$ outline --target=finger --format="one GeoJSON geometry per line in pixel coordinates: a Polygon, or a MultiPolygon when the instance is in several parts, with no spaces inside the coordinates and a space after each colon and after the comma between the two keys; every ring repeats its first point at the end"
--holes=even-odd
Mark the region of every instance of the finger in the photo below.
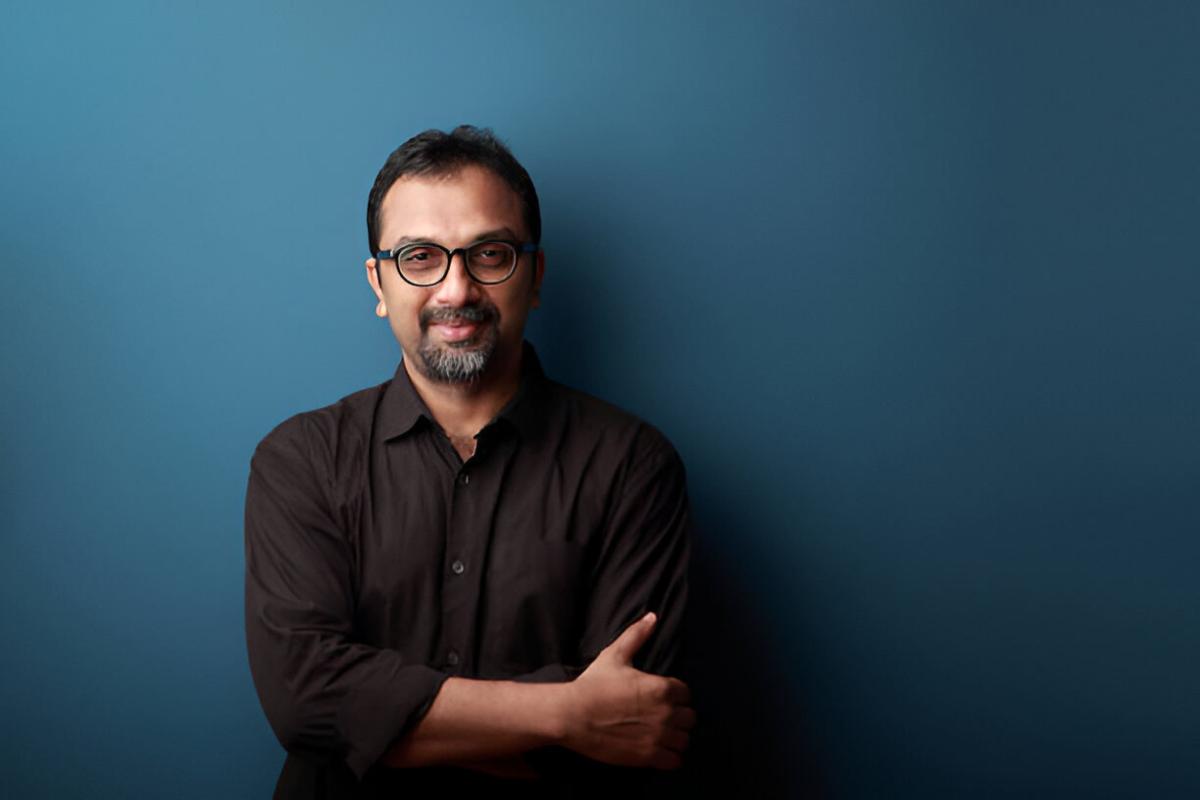
{"type": "Polygon", "coordinates": [[[691,705],[691,695],[689,687],[682,681],[676,678],[668,677],[668,688],[667,697],[669,701],[676,705],[687,706],[691,705]]]}
{"type": "Polygon", "coordinates": [[[687,748],[690,740],[689,733],[672,728],[665,728],[660,738],[660,745],[665,748],[674,752],[682,754],[687,748]]]}
{"type": "Polygon", "coordinates": [[[622,663],[629,664],[636,653],[649,637],[656,621],[654,612],[650,612],[626,628],[608,648],[622,663]]]}
{"type": "Polygon", "coordinates": [[[691,731],[696,727],[697,721],[697,716],[695,711],[688,707],[680,706],[673,709],[667,720],[666,724],[673,728],[685,731],[691,731]]]}

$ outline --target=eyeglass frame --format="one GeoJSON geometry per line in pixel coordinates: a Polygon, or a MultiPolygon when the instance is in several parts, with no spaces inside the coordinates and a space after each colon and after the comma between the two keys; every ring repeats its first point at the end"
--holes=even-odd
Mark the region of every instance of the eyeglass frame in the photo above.
{"type": "Polygon", "coordinates": [[[409,242],[397,248],[377,252],[373,256],[378,260],[394,260],[398,276],[410,285],[420,288],[427,288],[438,285],[445,280],[448,275],[455,255],[461,253],[465,271],[472,280],[482,285],[499,285],[509,280],[516,272],[522,255],[540,252],[540,246],[535,243],[524,243],[503,239],[487,239],[473,243],[469,246],[451,249],[435,242],[409,242]],[[503,279],[492,281],[482,280],[472,272],[469,265],[468,250],[488,243],[504,244],[514,248],[515,252],[512,267],[503,279]],[[416,283],[406,277],[400,267],[398,255],[408,249],[416,247],[434,247],[445,253],[447,257],[445,269],[438,279],[430,283],[416,283]]]}

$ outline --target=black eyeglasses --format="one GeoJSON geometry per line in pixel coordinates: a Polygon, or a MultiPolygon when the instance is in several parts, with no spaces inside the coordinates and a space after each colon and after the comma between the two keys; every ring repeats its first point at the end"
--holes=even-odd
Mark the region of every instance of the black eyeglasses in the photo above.
{"type": "Polygon", "coordinates": [[[420,287],[426,287],[438,284],[447,276],[451,262],[455,254],[462,253],[467,272],[473,280],[481,284],[492,285],[501,283],[509,279],[516,270],[519,254],[538,252],[538,245],[530,243],[518,243],[501,240],[489,240],[476,243],[464,248],[449,249],[436,243],[422,242],[407,244],[397,249],[381,251],[375,254],[375,258],[381,260],[395,259],[399,276],[409,284],[420,287]]]}

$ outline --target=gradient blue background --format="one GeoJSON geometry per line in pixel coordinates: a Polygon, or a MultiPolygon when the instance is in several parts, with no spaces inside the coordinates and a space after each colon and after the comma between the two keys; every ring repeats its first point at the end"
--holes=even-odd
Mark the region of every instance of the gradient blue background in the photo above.
{"type": "Polygon", "coordinates": [[[0,793],[8,797],[268,797],[282,759],[248,678],[242,624],[242,503],[249,456],[258,439],[284,417],[389,378],[399,353],[364,281],[366,193],[387,152],[418,130],[470,122],[493,126],[532,172],[543,200],[547,265],[544,305],[530,331],[551,374],[647,416],[673,439],[687,462],[696,512],[702,703],[709,726],[696,743],[710,766],[727,753],[766,797],[1179,797],[1200,795],[1200,422],[1199,273],[1200,11],[1191,3],[417,3],[60,3],[6,2],[0,33],[0,226],[3,338],[0,793]]]}

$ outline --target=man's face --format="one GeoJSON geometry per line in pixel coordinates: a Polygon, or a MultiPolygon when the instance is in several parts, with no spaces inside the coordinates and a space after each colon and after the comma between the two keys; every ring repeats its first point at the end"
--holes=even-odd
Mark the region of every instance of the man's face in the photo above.
{"type": "MultiPolygon", "coordinates": [[[[528,311],[537,305],[543,269],[542,254],[520,254],[515,272],[504,284],[480,285],[469,276],[461,253],[454,256],[445,280],[431,287],[417,287],[405,282],[397,273],[395,260],[367,260],[368,278],[380,302],[376,313],[387,317],[407,360],[425,377],[441,383],[468,383],[496,369],[516,369],[528,311]]],[[[485,168],[470,165],[450,175],[437,177],[405,176],[395,182],[384,196],[379,212],[380,248],[391,249],[413,241],[438,243],[451,250],[487,239],[502,239],[522,243],[528,240],[520,198],[503,180],[485,168]]]]}

